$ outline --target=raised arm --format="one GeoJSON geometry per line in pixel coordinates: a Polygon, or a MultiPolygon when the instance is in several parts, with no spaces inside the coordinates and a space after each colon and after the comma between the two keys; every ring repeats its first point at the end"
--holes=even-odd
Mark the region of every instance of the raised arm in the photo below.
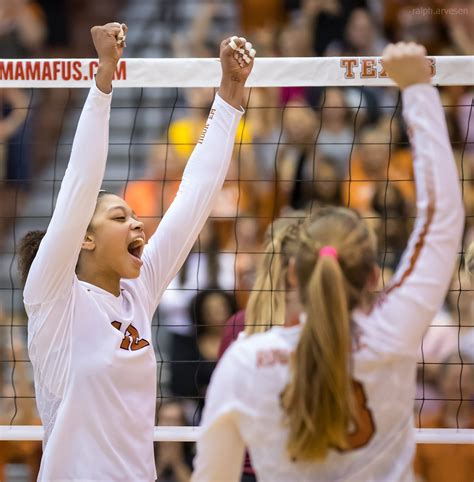
{"type": "Polygon", "coordinates": [[[108,150],[109,122],[112,85],[112,80],[117,63],[122,54],[123,48],[116,38],[123,32],[120,24],[113,23],[100,27],[93,27],[91,31],[94,44],[99,56],[99,66],[97,74],[82,111],[75,134],[70,159],[62,183],[52,218],[30,269],[24,290],[25,305],[40,304],[67,296],[70,291],[75,274],[75,269],[86,230],[94,212],[98,194],[103,178],[108,150]]]}
{"type": "Polygon", "coordinates": [[[148,295],[150,315],[154,312],[163,292],[182,265],[209,215],[224,181],[230,162],[237,128],[243,112],[240,106],[243,97],[245,82],[253,68],[253,57],[249,57],[251,46],[247,45],[245,39],[227,39],[221,43],[220,57],[222,70],[222,78],[219,90],[200,138],[187,164],[177,195],[145,249],[142,258],[144,263],[139,281],[143,283],[148,295]],[[234,47],[245,49],[245,56],[234,47]]]}
{"type": "Polygon", "coordinates": [[[371,316],[384,346],[391,346],[396,353],[415,354],[421,340],[432,319],[444,301],[453,271],[461,238],[464,221],[463,206],[458,179],[458,174],[450,143],[443,110],[437,90],[430,83],[430,72],[425,58],[426,52],[424,48],[415,44],[398,44],[387,47],[384,53],[384,65],[387,72],[403,91],[403,114],[407,125],[413,152],[417,202],[417,219],[406,250],[390,286],[371,316]]]}

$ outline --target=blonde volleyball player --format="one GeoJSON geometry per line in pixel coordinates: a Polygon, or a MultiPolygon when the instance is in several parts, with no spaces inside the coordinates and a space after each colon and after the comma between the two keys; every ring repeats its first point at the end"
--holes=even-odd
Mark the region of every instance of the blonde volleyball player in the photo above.
{"type": "Polygon", "coordinates": [[[29,319],[29,352],[33,366],[38,407],[45,429],[44,450],[39,477],[43,481],[105,481],[150,482],[156,478],[153,450],[153,436],[156,396],[156,362],[151,342],[151,320],[161,295],[184,261],[209,214],[217,194],[223,183],[230,160],[237,126],[242,114],[241,103],[245,82],[252,69],[254,51],[244,38],[232,38],[222,42],[220,52],[222,79],[204,131],[188,163],[176,198],[146,246],[142,224],[122,198],[111,194],[99,194],[106,164],[113,73],[122,54],[126,27],[118,23],[92,28],[92,35],[99,58],[99,69],[79,120],[69,163],[50,224],[34,257],[35,234],[24,239],[21,264],[25,275],[33,258],[24,289],[24,300],[29,319]]]}
{"type": "Polygon", "coordinates": [[[404,117],[407,122],[414,153],[418,217],[406,251],[390,288],[375,303],[371,303],[370,294],[378,280],[375,239],[362,220],[351,211],[343,208],[329,208],[318,213],[318,217],[301,230],[299,251],[289,274],[295,278],[305,314],[296,326],[279,327],[234,343],[224,355],[213,376],[207,395],[193,478],[195,482],[238,481],[245,445],[248,449],[259,482],[317,481],[334,482],[406,482],[414,480],[412,461],[415,447],[412,415],[418,347],[425,331],[444,300],[451,277],[463,226],[463,209],[456,170],[439,95],[431,84],[425,49],[417,44],[400,44],[387,46],[383,60],[387,73],[403,91],[404,117]]]}

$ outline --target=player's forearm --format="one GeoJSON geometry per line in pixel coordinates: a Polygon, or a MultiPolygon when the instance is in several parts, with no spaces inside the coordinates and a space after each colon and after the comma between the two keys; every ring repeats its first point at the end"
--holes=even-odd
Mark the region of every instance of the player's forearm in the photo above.
{"type": "Polygon", "coordinates": [[[236,76],[228,75],[230,76],[223,76],[218,93],[223,100],[232,106],[236,109],[240,109],[242,104],[244,92],[245,85],[243,81],[236,76]]]}
{"type": "Polygon", "coordinates": [[[108,61],[100,61],[98,69],[96,76],[96,84],[100,91],[106,94],[112,93],[112,82],[114,74],[116,69],[117,63],[112,60],[108,61]]]}

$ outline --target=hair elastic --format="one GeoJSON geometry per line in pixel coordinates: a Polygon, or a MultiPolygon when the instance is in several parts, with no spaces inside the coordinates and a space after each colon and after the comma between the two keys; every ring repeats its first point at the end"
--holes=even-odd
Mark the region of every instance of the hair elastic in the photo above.
{"type": "Polygon", "coordinates": [[[336,248],[332,246],[323,246],[319,251],[318,256],[319,254],[319,257],[327,256],[335,258],[337,261],[338,257],[338,254],[336,248]]]}

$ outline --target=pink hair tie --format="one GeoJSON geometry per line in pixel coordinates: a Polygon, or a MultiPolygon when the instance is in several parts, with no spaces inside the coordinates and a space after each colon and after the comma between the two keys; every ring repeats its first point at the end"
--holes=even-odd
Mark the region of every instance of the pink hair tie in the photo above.
{"type": "Polygon", "coordinates": [[[319,251],[319,257],[327,256],[335,258],[337,261],[338,257],[338,254],[336,248],[332,246],[323,246],[319,251]]]}

